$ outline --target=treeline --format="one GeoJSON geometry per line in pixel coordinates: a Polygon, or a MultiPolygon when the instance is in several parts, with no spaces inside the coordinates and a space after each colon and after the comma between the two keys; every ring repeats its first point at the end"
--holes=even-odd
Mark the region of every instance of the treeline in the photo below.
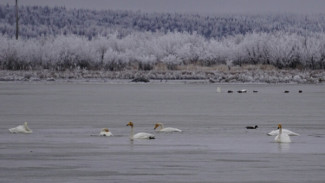
{"type": "MultiPolygon", "coordinates": [[[[195,14],[161,13],[150,13],[116,10],[110,10],[100,11],[80,9],[67,9],[63,7],[57,7],[21,6],[19,9],[20,36],[24,38],[33,38],[43,36],[73,35],[84,36],[89,40],[98,36],[107,36],[117,31],[121,37],[126,36],[134,32],[160,32],[164,33],[173,32],[186,32],[192,34],[196,33],[206,38],[221,38],[229,36],[249,34],[255,32],[262,32],[269,33],[281,31],[291,33],[304,34],[322,32],[325,30],[325,14],[311,15],[284,14],[278,15],[273,14],[265,15],[213,15],[207,16],[195,14]]],[[[0,5],[0,34],[13,37],[15,33],[15,20],[14,7],[7,5],[0,5]]]]}
{"type": "Polygon", "coordinates": [[[14,40],[15,28],[14,6],[0,5],[0,69],[17,70],[27,70],[42,69],[59,70],[74,69],[105,70],[117,71],[128,69],[151,70],[156,66],[161,64],[171,70],[176,69],[181,65],[195,64],[205,66],[211,66],[221,64],[233,65],[252,64],[261,64],[272,65],[278,68],[296,68],[325,69],[325,14],[311,15],[295,15],[291,14],[271,15],[232,15],[206,16],[194,14],[160,13],[147,13],[130,11],[112,10],[99,11],[80,9],[67,9],[63,7],[53,7],[23,6],[19,8],[20,40],[14,40]]]}
{"type": "Polygon", "coordinates": [[[221,39],[217,38],[213,38],[207,39],[203,36],[196,33],[191,34],[189,33],[171,32],[165,33],[139,32],[131,33],[121,38],[118,33],[111,33],[106,36],[98,36],[90,40],[84,36],[68,35],[50,36],[16,40],[8,36],[0,36],[0,69],[13,70],[33,70],[41,69],[60,70],[79,69],[119,71],[128,69],[151,70],[156,66],[160,64],[165,65],[169,70],[177,69],[181,65],[195,64],[205,66],[209,66],[221,64],[233,65],[252,64],[263,64],[272,65],[278,68],[298,68],[325,69],[325,33],[310,33],[307,35],[277,31],[279,32],[261,33],[256,32],[225,37],[221,39]]]}

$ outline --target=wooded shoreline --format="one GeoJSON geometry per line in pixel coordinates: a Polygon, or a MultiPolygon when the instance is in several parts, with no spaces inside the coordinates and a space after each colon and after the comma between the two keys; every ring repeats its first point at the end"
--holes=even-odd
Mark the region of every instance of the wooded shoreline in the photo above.
{"type": "Polygon", "coordinates": [[[91,70],[83,70],[79,69],[60,71],[42,70],[22,71],[0,70],[0,81],[45,81],[68,80],[113,80],[115,79],[130,80],[137,78],[145,78],[149,80],[159,80],[163,81],[172,80],[206,80],[211,83],[273,83],[271,84],[280,83],[314,84],[325,83],[325,72],[322,70],[282,70],[274,68],[268,68],[253,66],[239,67],[235,67],[228,70],[221,66],[217,68],[206,68],[204,67],[188,68],[188,70],[152,70],[148,71],[130,70],[119,71],[91,70]]]}

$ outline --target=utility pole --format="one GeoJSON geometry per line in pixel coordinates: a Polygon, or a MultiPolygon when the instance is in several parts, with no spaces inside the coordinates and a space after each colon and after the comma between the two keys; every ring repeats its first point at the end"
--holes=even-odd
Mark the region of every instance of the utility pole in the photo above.
{"type": "Polygon", "coordinates": [[[16,13],[16,40],[18,40],[19,31],[19,27],[18,23],[19,19],[18,14],[18,0],[15,0],[16,4],[15,8],[16,6],[15,10],[16,9],[15,15],[16,13]]]}

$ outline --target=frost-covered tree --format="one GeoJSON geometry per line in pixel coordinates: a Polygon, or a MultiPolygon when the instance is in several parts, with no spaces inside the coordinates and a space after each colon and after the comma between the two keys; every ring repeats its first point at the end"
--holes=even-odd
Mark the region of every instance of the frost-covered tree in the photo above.
{"type": "Polygon", "coordinates": [[[90,40],[86,37],[73,35],[45,36],[34,38],[28,38],[16,40],[14,38],[6,36],[0,36],[0,68],[12,70],[45,69],[57,70],[76,69],[104,69],[113,71],[133,68],[134,69],[149,70],[153,69],[156,64],[162,63],[166,64],[168,68],[175,69],[177,65],[181,65],[196,64],[206,66],[231,63],[236,65],[251,64],[269,64],[279,68],[299,68],[324,69],[325,53],[325,33],[310,33],[308,36],[280,31],[272,33],[254,33],[243,35],[228,36],[222,39],[207,39],[198,34],[181,33],[177,32],[159,33],[146,32],[138,33],[134,33],[121,37],[116,33],[111,33],[106,36],[99,36],[90,40]]]}
{"type": "MultiPolygon", "coordinates": [[[[115,10],[106,10],[100,11],[80,9],[67,9],[63,7],[55,7],[23,6],[19,8],[20,18],[20,33],[21,37],[31,38],[30,37],[66,35],[73,34],[80,36],[84,36],[90,39],[100,36],[105,36],[117,31],[120,36],[125,36],[133,32],[160,32],[164,33],[173,32],[187,32],[191,34],[195,32],[200,35],[206,38],[217,38],[219,39],[224,37],[255,32],[263,32],[267,33],[281,31],[303,35],[307,32],[317,32],[322,33],[325,29],[325,21],[324,14],[310,15],[286,14],[234,15],[210,15],[167,13],[151,13],[115,10]]],[[[14,36],[14,7],[7,5],[0,5],[0,33],[5,35],[14,36]]]]}

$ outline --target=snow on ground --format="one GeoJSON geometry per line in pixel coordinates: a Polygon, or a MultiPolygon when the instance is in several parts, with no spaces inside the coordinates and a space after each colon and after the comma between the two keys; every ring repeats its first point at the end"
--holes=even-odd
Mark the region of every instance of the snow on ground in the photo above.
{"type": "Polygon", "coordinates": [[[119,79],[130,80],[139,77],[144,77],[153,80],[209,80],[210,82],[223,83],[284,83],[315,84],[325,82],[325,72],[322,70],[287,70],[269,69],[265,70],[257,69],[239,69],[235,70],[229,70],[225,71],[215,70],[192,70],[188,71],[184,70],[168,71],[158,71],[154,70],[150,71],[134,71],[130,70],[124,71],[95,71],[83,70],[61,71],[40,70],[38,71],[16,71],[0,70],[0,81],[44,81],[67,80],[98,80],[119,79]]]}

